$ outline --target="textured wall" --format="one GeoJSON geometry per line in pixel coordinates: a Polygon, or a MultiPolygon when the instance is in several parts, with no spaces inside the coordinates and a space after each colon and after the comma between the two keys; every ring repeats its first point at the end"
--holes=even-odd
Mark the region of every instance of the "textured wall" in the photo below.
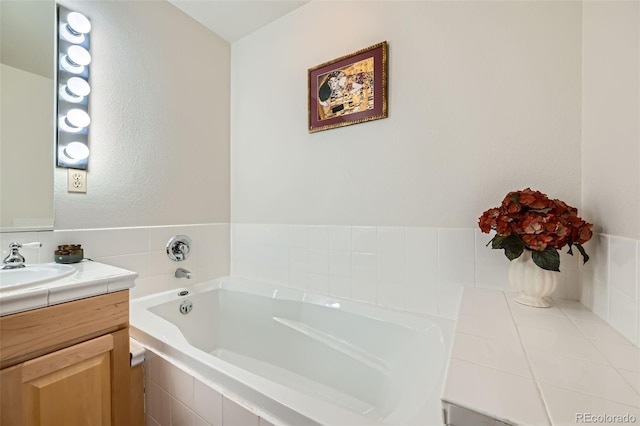
{"type": "Polygon", "coordinates": [[[232,45],[232,221],[241,223],[342,224],[388,226],[473,227],[483,210],[498,204],[507,191],[531,186],[579,207],[580,198],[581,3],[570,2],[311,2],[232,45]],[[389,119],[311,134],[307,134],[307,68],[384,40],[389,41],[389,119]]]}
{"type": "Polygon", "coordinates": [[[608,2],[607,1],[584,2],[583,51],[582,133],[583,137],[582,154],[582,173],[583,207],[598,229],[604,233],[636,239],[640,239],[640,3],[629,1],[608,2]]]}
{"type": "Polygon", "coordinates": [[[90,146],[92,153],[89,165],[88,194],[70,194],[66,192],[67,179],[66,170],[57,168],[55,176],[55,229],[229,222],[229,91],[230,45],[167,2],[69,1],[60,2],[68,8],[85,13],[93,22],[91,80],[92,84],[90,146]]]}

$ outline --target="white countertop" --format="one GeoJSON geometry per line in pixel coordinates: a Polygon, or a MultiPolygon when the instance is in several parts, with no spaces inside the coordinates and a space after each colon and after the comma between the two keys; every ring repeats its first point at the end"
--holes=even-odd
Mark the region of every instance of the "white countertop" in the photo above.
{"type": "Polygon", "coordinates": [[[75,273],[64,278],[35,285],[15,290],[0,291],[0,316],[21,312],[103,294],[110,293],[131,288],[135,285],[134,281],[138,274],[124,269],[96,262],[84,260],[86,261],[70,265],[77,269],[75,273]]]}
{"type": "MultiPolygon", "coordinates": [[[[452,404],[509,424],[538,425],[558,425],[594,423],[586,420],[588,416],[635,416],[635,423],[640,423],[640,350],[578,301],[554,300],[551,308],[533,308],[513,302],[516,293],[472,288],[465,288],[456,325],[442,399],[445,404],[452,404]]],[[[603,420],[617,420],[610,417],[603,420]]]]}

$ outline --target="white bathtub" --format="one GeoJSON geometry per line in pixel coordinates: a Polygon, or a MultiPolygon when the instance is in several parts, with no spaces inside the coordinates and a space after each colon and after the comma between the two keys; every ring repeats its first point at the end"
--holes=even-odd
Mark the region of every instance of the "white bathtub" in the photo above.
{"type": "Polygon", "coordinates": [[[177,289],[133,300],[131,304],[131,335],[146,346],[216,385],[223,394],[232,395],[254,411],[273,422],[287,424],[360,425],[389,424],[434,424],[439,422],[438,405],[441,379],[446,357],[443,334],[438,324],[428,319],[366,305],[230,277],[191,286],[187,296],[179,296],[177,289]],[[180,304],[186,300],[193,302],[192,311],[185,315],[180,312],[180,304]]]}

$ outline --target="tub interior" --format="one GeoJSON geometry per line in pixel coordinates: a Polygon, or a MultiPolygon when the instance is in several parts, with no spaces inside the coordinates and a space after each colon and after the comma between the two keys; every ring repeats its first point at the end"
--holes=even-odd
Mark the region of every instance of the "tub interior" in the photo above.
{"type": "Polygon", "coordinates": [[[149,311],[174,324],[190,344],[198,349],[272,381],[379,422],[391,419],[411,418],[433,391],[440,368],[433,363],[443,364],[441,334],[437,326],[429,321],[410,326],[353,313],[342,309],[340,302],[336,301],[322,305],[282,299],[218,288],[150,307],[149,311]],[[179,305],[184,300],[192,301],[192,311],[185,315],[180,312],[179,305]]]}

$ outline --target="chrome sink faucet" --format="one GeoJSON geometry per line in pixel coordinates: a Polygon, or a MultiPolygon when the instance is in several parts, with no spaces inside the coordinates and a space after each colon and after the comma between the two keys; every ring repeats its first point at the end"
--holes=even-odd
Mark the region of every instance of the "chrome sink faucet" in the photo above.
{"type": "Polygon", "coordinates": [[[25,268],[25,258],[19,253],[19,249],[23,247],[33,247],[37,248],[42,247],[42,243],[36,242],[21,244],[16,242],[12,242],[9,246],[10,254],[3,259],[3,265],[1,269],[10,269],[25,268]]]}

